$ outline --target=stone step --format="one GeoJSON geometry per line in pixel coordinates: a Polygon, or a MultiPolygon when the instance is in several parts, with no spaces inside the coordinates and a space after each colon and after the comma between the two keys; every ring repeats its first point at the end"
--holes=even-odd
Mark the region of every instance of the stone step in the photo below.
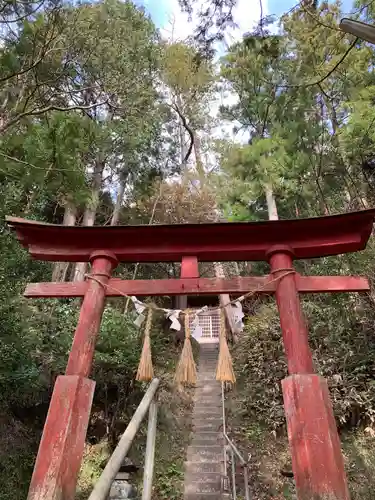
{"type": "Polygon", "coordinates": [[[185,495],[193,493],[197,494],[206,493],[221,493],[222,490],[221,479],[219,475],[219,479],[214,481],[194,482],[187,481],[184,490],[185,495]]]}
{"type": "Polygon", "coordinates": [[[205,380],[204,377],[208,377],[206,375],[202,375],[202,379],[198,378],[195,386],[196,390],[216,390],[221,392],[221,385],[213,378],[205,380]]]}
{"type": "Polygon", "coordinates": [[[206,462],[210,463],[217,462],[218,464],[223,463],[224,463],[224,458],[223,454],[219,455],[206,453],[205,455],[196,453],[194,455],[188,453],[186,458],[192,462],[199,463],[206,463],[206,462]],[[221,458],[221,463],[220,461],[221,458]]]}
{"type": "Polygon", "coordinates": [[[205,404],[211,401],[212,402],[221,402],[221,393],[216,390],[212,390],[210,391],[196,391],[195,395],[194,396],[194,401],[200,401],[200,403],[203,399],[205,400],[205,404]]]}
{"type": "Polygon", "coordinates": [[[201,413],[197,414],[193,413],[193,423],[197,422],[199,424],[200,422],[204,423],[205,422],[222,422],[221,415],[219,414],[208,414],[201,413]]]}
{"type": "Polygon", "coordinates": [[[207,405],[206,407],[194,407],[193,412],[193,417],[195,417],[202,416],[200,417],[209,416],[215,416],[218,418],[222,417],[222,408],[219,407],[221,406],[213,407],[207,405]]]}
{"type": "Polygon", "coordinates": [[[222,500],[223,497],[222,497],[221,493],[203,493],[199,494],[195,493],[191,493],[189,494],[185,494],[184,496],[184,500],[222,500]]]}
{"type": "Polygon", "coordinates": [[[210,420],[206,420],[203,416],[203,418],[197,418],[193,419],[193,427],[195,430],[199,429],[203,430],[205,426],[206,426],[210,427],[205,430],[212,431],[210,432],[219,430],[219,427],[223,424],[223,420],[220,418],[211,418],[210,420]]]}
{"type": "Polygon", "coordinates": [[[221,394],[221,385],[214,378],[207,380],[201,380],[198,378],[195,386],[196,392],[200,392],[204,391],[207,392],[212,391],[216,391],[221,394]]]}
{"type": "Polygon", "coordinates": [[[188,451],[187,455],[187,459],[190,461],[197,463],[207,462],[211,463],[214,462],[221,463],[220,458],[222,462],[224,461],[223,454],[223,453],[220,455],[207,452],[205,454],[201,453],[197,453],[193,454],[188,451]]]}
{"type": "Polygon", "coordinates": [[[215,412],[219,410],[222,411],[222,403],[220,398],[219,398],[213,397],[215,398],[211,398],[211,403],[209,399],[205,402],[201,403],[200,401],[196,401],[194,405],[193,411],[210,411],[215,412]]]}
{"type": "Polygon", "coordinates": [[[202,398],[211,398],[212,400],[221,401],[221,392],[220,392],[216,389],[212,389],[210,390],[196,390],[195,393],[194,397],[194,401],[197,401],[202,398]]]}
{"type": "MultiPolygon", "coordinates": [[[[205,457],[205,461],[212,461],[217,458],[220,462],[222,459],[223,451],[223,447],[219,445],[201,446],[197,446],[189,445],[187,452],[188,460],[190,456],[194,456],[205,457]]],[[[201,460],[196,460],[199,461],[201,460]]]]}
{"type": "Polygon", "coordinates": [[[207,390],[196,389],[195,392],[194,396],[194,400],[204,397],[219,400],[221,401],[222,397],[221,395],[221,391],[215,388],[211,388],[211,390],[205,389],[207,390]]]}
{"type": "Polygon", "coordinates": [[[196,387],[195,394],[209,393],[213,393],[218,394],[221,396],[221,387],[215,380],[205,381],[200,381],[198,380],[196,387]]]}
{"type": "Polygon", "coordinates": [[[191,443],[187,451],[187,460],[185,464],[185,481],[184,500],[222,500],[222,479],[224,454],[224,440],[222,432],[222,415],[221,382],[215,380],[218,357],[218,346],[205,345],[200,348],[200,358],[198,368],[198,377],[194,397],[193,422],[193,431],[191,437],[191,443]]]}
{"type": "Polygon", "coordinates": [[[212,462],[195,462],[188,460],[185,463],[185,472],[187,476],[190,474],[204,474],[217,473],[221,474],[223,470],[223,466],[221,462],[216,461],[212,462]]]}
{"type": "Polygon", "coordinates": [[[204,447],[195,447],[194,451],[189,448],[188,449],[186,458],[192,462],[216,462],[220,463],[224,461],[224,448],[218,445],[219,451],[212,451],[208,448],[217,448],[213,446],[206,446],[204,447]]]}
{"type": "Polygon", "coordinates": [[[214,431],[202,431],[200,432],[194,432],[192,435],[192,439],[203,439],[208,440],[215,441],[215,439],[220,439],[224,438],[222,432],[214,431]]]}
{"type": "Polygon", "coordinates": [[[201,419],[193,421],[193,428],[196,432],[209,431],[218,431],[222,430],[222,420],[220,419],[205,421],[204,419],[201,419]]]}
{"type": "Polygon", "coordinates": [[[221,398],[218,396],[207,396],[201,395],[194,401],[195,405],[194,407],[200,408],[200,409],[204,407],[204,406],[209,407],[220,407],[221,405],[221,398]]]}
{"type": "Polygon", "coordinates": [[[201,389],[197,389],[195,390],[194,399],[195,400],[202,397],[214,399],[222,401],[221,391],[219,389],[215,388],[211,388],[211,390],[206,389],[206,390],[201,389]]]}
{"type": "Polygon", "coordinates": [[[221,416],[222,414],[222,405],[218,403],[221,402],[218,398],[215,403],[215,399],[213,399],[211,404],[207,403],[207,402],[203,404],[197,401],[198,404],[195,404],[193,408],[193,412],[199,414],[197,413],[208,414],[217,414],[221,416]]]}
{"type": "Polygon", "coordinates": [[[196,482],[203,483],[207,482],[210,483],[215,482],[222,481],[222,475],[218,472],[187,472],[185,475],[186,482],[198,483],[196,482]]]}
{"type": "Polygon", "coordinates": [[[207,439],[203,437],[194,437],[191,442],[192,447],[193,446],[201,446],[205,447],[215,445],[219,445],[224,446],[224,438],[220,437],[220,433],[213,433],[217,435],[215,439],[210,439],[212,438],[207,439]]]}
{"type": "Polygon", "coordinates": [[[205,392],[207,393],[199,393],[195,395],[194,402],[195,404],[198,403],[202,406],[205,405],[209,406],[218,405],[221,403],[221,395],[217,393],[209,393],[205,392]]]}

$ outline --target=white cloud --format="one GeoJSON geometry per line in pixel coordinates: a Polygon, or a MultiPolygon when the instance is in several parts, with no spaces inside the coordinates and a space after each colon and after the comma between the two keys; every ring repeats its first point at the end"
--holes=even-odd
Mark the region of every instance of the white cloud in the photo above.
{"type": "MultiPolygon", "coordinates": [[[[193,34],[194,28],[198,24],[199,20],[197,14],[202,6],[206,3],[202,0],[196,1],[194,13],[190,22],[188,15],[182,12],[177,0],[162,0],[162,4],[158,4],[158,18],[166,21],[160,25],[160,30],[163,37],[172,42],[183,41],[193,34]]],[[[236,28],[225,31],[224,43],[216,44],[217,60],[225,54],[225,48],[242,39],[243,35],[253,29],[259,22],[261,15],[265,16],[269,13],[267,0],[262,0],[262,13],[259,0],[238,0],[237,4],[233,12],[234,21],[236,28]]],[[[230,138],[235,141],[241,143],[247,143],[248,139],[248,132],[233,134],[233,126],[238,124],[220,119],[216,127],[210,131],[209,137],[205,140],[224,138],[230,138]]],[[[218,116],[219,109],[220,105],[228,105],[235,104],[238,100],[236,95],[227,92],[217,94],[210,107],[210,115],[214,118],[218,116]]],[[[206,165],[209,170],[216,164],[217,160],[214,154],[211,152],[206,154],[206,165]]],[[[149,3],[156,0],[148,0],[149,3]]]]}
{"type": "MultiPolygon", "coordinates": [[[[161,31],[164,37],[176,41],[185,39],[193,33],[195,27],[198,23],[198,18],[197,14],[201,7],[205,5],[204,1],[200,0],[195,4],[194,13],[190,22],[186,13],[182,13],[177,0],[163,0],[158,10],[164,10],[166,22],[161,27],[161,31]]],[[[231,30],[226,30],[225,39],[228,44],[241,39],[243,34],[251,30],[259,21],[261,14],[260,3],[256,0],[239,0],[233,12],[235,22],[238,28],[231,30]]],[[[267,5],[267,0],[262,0],[263,17],[267,14],[268,10],[267,5]]]]}

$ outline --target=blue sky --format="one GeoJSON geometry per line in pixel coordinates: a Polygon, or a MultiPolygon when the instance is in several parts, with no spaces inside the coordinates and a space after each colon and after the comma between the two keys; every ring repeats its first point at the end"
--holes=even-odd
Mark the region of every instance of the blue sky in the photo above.
{"type": "MultiPolygon", "coordinates": [[[[283,13],[286,12],[299,2],[295,0],[268,0],[268,5],[269,13],[279,16],[283,13]]],[[[343,7],[343,11],[346,13],[350,12],[353,4],[353,0],[343,0],[342,3],[343,7]]]]}
{"type": "MultiPolygon", "coordinates": [[[[187,24],[187,18],[181,14],[178,4],[178,0],[136,0],[141,3],[149,13],[157,26],[162,29],[168,27],[173,17],[175,24],[175,34],[181,38],[188,34],[192,31],[192,25],[187,24]]],[[[240,26],[239,31],[243,32],[251,28],[260,17],[259,0],[238,0],[237,15],[235,19],[240,26]]],[[[263,0],[263,8],[264,14],[271,14],[279,16],[286,12],[298,3],[298,0],[263,0]]],[[[343,0],[343,12],[350,12],[353,4],[353,0],[343,0]]]]}

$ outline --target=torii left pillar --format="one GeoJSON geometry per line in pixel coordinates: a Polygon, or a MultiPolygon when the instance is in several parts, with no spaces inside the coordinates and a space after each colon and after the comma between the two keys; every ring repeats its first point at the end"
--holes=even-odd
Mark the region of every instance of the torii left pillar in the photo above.
{"type": "Polygon", "coordinates": [[[95,382],[88,378],[91,370],[97,337],[104,308],[106,295],[105,286],[117,264],[116,256],[110,252],[97,251],[93,253],[89,259],[92,264],[91,275],[100,281],[103,285],[94,280],[90,280],[83,300],[65,375],[57,377],[35,465],[27,500],[73,500],[75,496],[76,484],[83,454],[85,441],[95,386],[95,382]]]}

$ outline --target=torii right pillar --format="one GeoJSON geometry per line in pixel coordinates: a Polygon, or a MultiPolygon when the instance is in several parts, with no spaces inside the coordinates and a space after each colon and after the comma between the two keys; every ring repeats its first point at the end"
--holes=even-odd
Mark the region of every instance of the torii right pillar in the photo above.
{"type": "MultiPolygon", "coordinates": [[[[289,376],[282,381],[282,387],[294,478],[296,485],[298,500],[350,500],[340,442],[326,380],[314,372],[312,356],[308,341],[308,332],[300,302],[294,274],[291,273],[282,278],[277,284],[276,297],[280,318],[284,347],[287,359],[289,376]]],[[[285,274],[285,269],[293,269],[293,252],[289,247],[275,246],[269,250],[268,257],[273,275],[285,274]]]]}

